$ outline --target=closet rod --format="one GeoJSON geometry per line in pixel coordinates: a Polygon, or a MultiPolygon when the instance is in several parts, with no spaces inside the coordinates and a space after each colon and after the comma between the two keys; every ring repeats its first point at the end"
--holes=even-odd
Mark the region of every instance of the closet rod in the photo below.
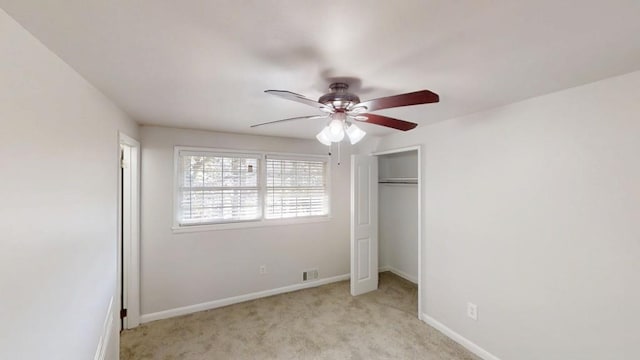
{"type": "Polygon", "coordinates": [[[377,183],[382,184],[404,184],[417,185],[417,181],[380,181],[377,183]]]}

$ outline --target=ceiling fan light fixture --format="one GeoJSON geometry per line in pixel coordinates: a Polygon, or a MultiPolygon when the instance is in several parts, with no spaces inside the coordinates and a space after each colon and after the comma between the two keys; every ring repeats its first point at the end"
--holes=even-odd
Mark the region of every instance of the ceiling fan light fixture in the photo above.
{"type": "Polygon", "coordinates": [[[348,114],[351,115],[355,115],[365,113],[367,110],[367,106],[357,105],[350,109],[349,108],[348,114]]]}
{"type": "Polygon", "coordinates": [[[366,134],[366,132],[354,124],[352,124],[346,129],[346,133],[349,139],[351,144],[354,145],[363,139],[366,134]]]}
{"type": "Polygon", "coordinates": [[[320,111],[330,114],[333,114],[335,112],[334,109],[328,106],[324,106],[319,108],[320,111]]]}
{"type": "Polygon", "coordinates": [[[316,135],[316,139],[321,143],[324,145],[329,146],[331,145],[331,141],[328,137],[327,135],[327,131],[328,127],[324,127],[323,130],[316,135]]]}
{"type": "Polygon", "coordinates": [[[345,135],[344,125],[344,121],[338,118],[334,118],[325,129],[323,132],[326,130],[326,134],[328,138],[329,138],[331,142],[339,142],[343,140],[345,135]]]}

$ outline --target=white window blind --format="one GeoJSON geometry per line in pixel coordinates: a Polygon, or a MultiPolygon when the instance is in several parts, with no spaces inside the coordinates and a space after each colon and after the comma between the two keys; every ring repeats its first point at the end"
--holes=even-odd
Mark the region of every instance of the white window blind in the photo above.
{"type": "Polygon", "coordinates": [[[178,159],[177,220],[180,225],[186,225],[243,221],[260,219],[262,215],[260,197],[260,155],[252,154],[248,155],[204,152],[179,151],[178,159]]]}
{"type": "Polygon", "coordinates": [[[267,155],[266,164],[266,197],[265,218],[270,219],[328,215],[327,160],[313,159],[302,159],[279,157],[274,158],[267,155]]]}

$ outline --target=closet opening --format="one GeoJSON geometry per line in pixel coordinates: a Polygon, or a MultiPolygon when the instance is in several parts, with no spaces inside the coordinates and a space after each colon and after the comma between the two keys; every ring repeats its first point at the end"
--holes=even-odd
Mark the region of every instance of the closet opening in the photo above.
{"type": "Polygon", "coordinates": [[[397,295],[397,304],[401,309],[420,317],[419,304],[420,223],[419,148],[413,149],[404,149],[377,154],[378,161],[378,254],[379,288],[397,295]]]}

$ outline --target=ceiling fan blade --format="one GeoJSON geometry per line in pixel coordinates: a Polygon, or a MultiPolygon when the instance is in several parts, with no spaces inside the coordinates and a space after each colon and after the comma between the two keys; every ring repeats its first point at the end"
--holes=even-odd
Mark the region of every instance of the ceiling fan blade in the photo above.
{"type": "Polygon", "coordinates": [[[407,131],[415,128],[418,124],[375,114],[368,114],[369,113],[361,115],[367,119],[365,120],[357,117],[353,118],[358,121],[378,125],[393,128],[398,130],[407,131]]]}
{"type": "Polygon", "coordinates": [[[265,94],[266,93],[278,96],[285,99],[294,101],[315,107],[322,110],[326,112],[333,112],[332,108],[315,100],[307,98],[305,96],[288,91],[282,90],[265,90],[265,94]]]}
{"type": "Polygon", "coordinates": [[[290,118],[273,121],[257,124],[251,125],[250,127],[252,128],[265,125],[283,122],[298,120],[309,119],[320,119],[327,118],[330,116],[326,115],[309,115],[311,116],[306,116],[290,118]]]}
{"type": "Polygon", "coordinates": [[[439,102],[439,95],[428,90],[422,90],[414,92],[381,98],[370,100],[357,104],[357,106],[365,106],[368,112],[384,109],[391,108],[414,105],[433,103],[439,102]]]}

